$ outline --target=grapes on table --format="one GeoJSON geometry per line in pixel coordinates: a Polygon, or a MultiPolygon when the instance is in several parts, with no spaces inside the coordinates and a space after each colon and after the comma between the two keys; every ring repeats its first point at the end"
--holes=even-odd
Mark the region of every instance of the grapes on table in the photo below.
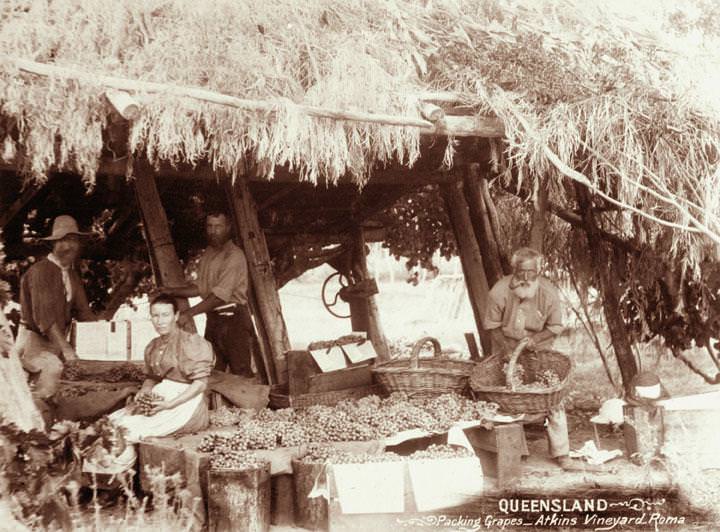
{"type": "Polygon", "coordinates": [[[331,446],[315,446],[309,447],[307,452],[301,459],[302,463],[315,464],[351,464],[408,461],[445,459],[474,457],[474,453],[467,449],[446,444],[432,444],[426,449],[417,451],[405,457],[392,452],[368,453],[353,453],[340,450],[331,446]]]}
{"type": "Polygon", "coordinates": [[[294,447],[307,444],[349,441],[366,441],[383,439],[402,431],[419,429],[432,433],[446,432],[456,422],[488,419],[497,412],[498,406],[494,403],[475,401],[453,393],[430,397],[416,396],[412,397],[402,393],[395,393],[386,398],[371,396],[343,401],[334,406],[317,405],[302,409],[261,410],[252,418],[242,417],[235,423],[236,429],[232,432],[205,435],[197,448],[202,452],[213,452],[217,449],[224,450],[248,451],[281,447],[294,447]]]}

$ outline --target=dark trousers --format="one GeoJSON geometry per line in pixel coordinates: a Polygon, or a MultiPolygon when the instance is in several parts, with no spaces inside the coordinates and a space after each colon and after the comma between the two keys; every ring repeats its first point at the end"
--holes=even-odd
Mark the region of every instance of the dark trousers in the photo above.
{"type": "Polygon", "coordinates": [[[252,376],[251,361],[251,351],[253,339],[253,326],[247,307],[237,306],[234,311],[221,313],[213,312],[208,312],[205,333],[205,337],[213,346],[216,357],[215,369],[223,371],[229,366],[230,372],[237,375],[252,376]]]}

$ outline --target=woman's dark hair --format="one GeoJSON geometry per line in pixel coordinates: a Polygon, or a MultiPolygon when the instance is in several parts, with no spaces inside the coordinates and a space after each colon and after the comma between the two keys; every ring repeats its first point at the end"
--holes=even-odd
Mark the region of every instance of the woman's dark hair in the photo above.
{"type": "Polygon", "coordinates": [[[176,313],[179,311],[179,306],[176,298],[166,294],[160,294],[151,299],[150,304],[150,308],[157,304],[167,304],[173,306],[173,312],[176,313]]]}

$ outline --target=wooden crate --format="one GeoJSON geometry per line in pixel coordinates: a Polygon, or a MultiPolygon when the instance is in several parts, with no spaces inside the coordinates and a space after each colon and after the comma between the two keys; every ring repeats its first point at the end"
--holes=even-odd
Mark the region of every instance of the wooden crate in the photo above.
{"type": "Polygon", "coordinates": [[[315,405],[322,405],[333,406],[343,400],[350,399],[358,399],[370,395],[383,395],[383,390],[380,385],[358,386],[341,390],[337,390],[318,393],[309,393],[297,395],[292,395],[288,394],[288,388],[284,385],[275,385],[271,387],[269,403],[270,408],[278,409],[291,407],[294,408],[305,408],[315,405]]]}
{"type": "Polygon", "coordinates": [[[287,351],[286,356],[288,367],[288,382],[290,395],[295,396],[308,393],[319,393],[345,389],[354,387],[370,385],[373,381],[372,367],[369,363],[350,364],[348,368],[322,373],[309,351],[287,351]]]}

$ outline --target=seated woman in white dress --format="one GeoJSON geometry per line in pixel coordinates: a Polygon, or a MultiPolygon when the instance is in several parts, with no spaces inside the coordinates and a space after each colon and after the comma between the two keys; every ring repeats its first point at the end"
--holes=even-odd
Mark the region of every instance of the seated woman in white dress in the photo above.
{"type": "MultiPolygon", "coordinates": [[[[136,443],[147,437],[162,437],[180,433],[195,432],[207,428],[209,421],[208,403],[205,392],[214,363],[214,357],[211,344],[197,334],[184,331],[177,324],[179,311],[176,300],[170,296],[160,295],[153,299],[150,306],[151,321],[159,335],[148,344],[144,354],[146,378],[134,400],[126,407],[111,414],[109,418],[114,424],[125,429],[125,441],[129,444],[136,443]],[[140,413],[137,401],[138,395],[152,393],[162,398],[152,402],[149,416],[140,413]]],[[[129,469],[135,462],[135,446],[128,445],[124,452],[114,460],[111,469],[117,472],[129,469]]],[[[86,472],[111,472],[107,468],[110,464],[103,460],[104,466],[88,461],[83,468],[86,472]]]]}

